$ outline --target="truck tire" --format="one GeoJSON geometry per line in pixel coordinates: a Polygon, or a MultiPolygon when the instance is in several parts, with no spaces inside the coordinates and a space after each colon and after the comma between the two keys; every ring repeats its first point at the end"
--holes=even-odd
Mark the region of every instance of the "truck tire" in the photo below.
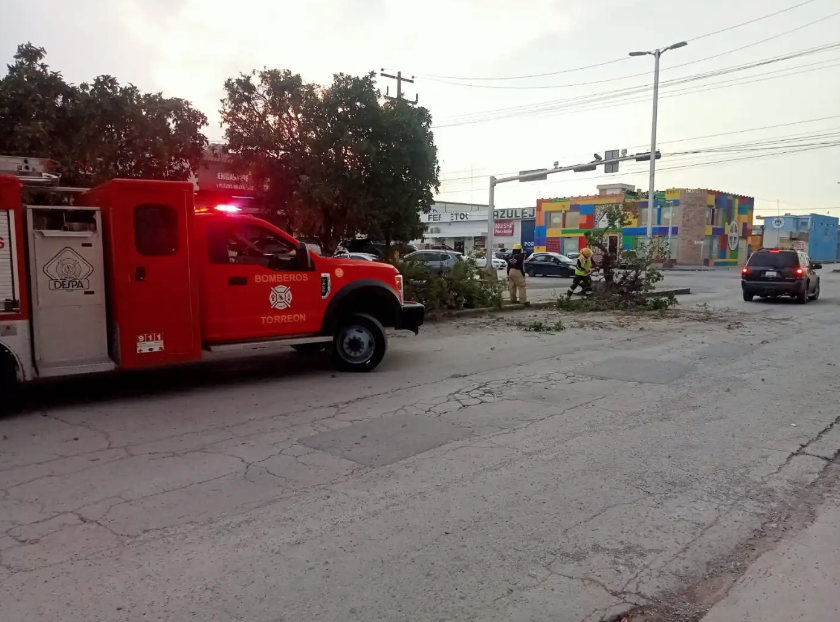
{"type": "Polygon", "coordinates": [[[17,369],[13,358],[4,352],[0,352],[0,415],[12,413],[17,408],[19,400],[20,385],[17,379],[17,369]]]}
{"type": "Polygon", "coordinates": [[[339,323],[334,335],[332,350],[333,361],[337,368],[344,371],[357,372],[369,372],[376,368],[383,358],[387,349],[387,335],[381,323],[372,316],[365,314],[352,314],[339,323]]]}

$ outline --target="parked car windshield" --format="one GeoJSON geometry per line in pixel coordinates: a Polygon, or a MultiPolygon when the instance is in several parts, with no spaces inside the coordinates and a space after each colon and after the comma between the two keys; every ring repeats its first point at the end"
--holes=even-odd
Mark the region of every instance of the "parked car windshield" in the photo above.
{"type": "Polygon", "coordinates": [[[798,267],[799,263],[798,254],[794,252],[784,252],[758,251],[751,256],[747,265],[753,266],[757,266],[781,268],[785,268],[798,267]]]}

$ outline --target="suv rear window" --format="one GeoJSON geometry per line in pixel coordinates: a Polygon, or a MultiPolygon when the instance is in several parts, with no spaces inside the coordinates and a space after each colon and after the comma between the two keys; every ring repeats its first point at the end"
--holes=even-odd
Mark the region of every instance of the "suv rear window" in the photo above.
{"type": "Polygon", "coordinates": [[[775,253],[767,251],[760,251],[753,254],[749,260],[748,265],[753,266],[761,266],[781,268],[799,267],[799,262],[798,252],[783,251],[775,253]]]}

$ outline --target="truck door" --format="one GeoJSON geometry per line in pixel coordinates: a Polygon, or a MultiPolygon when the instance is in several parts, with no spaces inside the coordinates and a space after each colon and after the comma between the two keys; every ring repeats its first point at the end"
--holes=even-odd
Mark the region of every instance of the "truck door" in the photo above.
{"type": "Polygon", "coordinates": [[[204,271],[202,311],[204,340],[215,343],[318,333],[326,304],[319,278],[294,241],[257,219],[241,216],[217,216],[207,225],[208,262],[204,271]]]}
{"type": "Polygon", "coordinates": [[[188,223],[186,217],[187,206],[158,203],[144,203],[133,206],[131,239],[124,240],[122,269],[126,286],[123,293],[123,312],[120,319],[120,331],[128,333],[138,360],[156,364],[194,359],[195,329],[198,324],[192,296],[194,284],[191,277],[188,223]]]}

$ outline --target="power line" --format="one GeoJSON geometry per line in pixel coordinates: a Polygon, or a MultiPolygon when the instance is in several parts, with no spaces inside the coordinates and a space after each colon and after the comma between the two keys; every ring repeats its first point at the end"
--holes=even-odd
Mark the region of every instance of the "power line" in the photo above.
{"type": "MultiPolygon", "coordinates": [[[[434,126],[433,129],[439,129],[499,120],[522,116],[554,116],[558,114],[571,114],[575,112],[587,112],[644,102],[649,102],[649,95],[633,90],[600,93],[570,98],[539,106],[534,106],[521,110],[500,111],[494,114],[490,111],[483,113],[474,113],[475,117],[454,118],[450,121],[434,126]],[[622,100],[617,103],[609,103],[609,100],[622,100]],[[593,103],[606,105],[591,106],[593,103]]],[[[823,61],[782,69],[755,75],[753,80],[743,80],[733,79],[716,82],[698,88],[694,87],[672,91],[661,96],[660,99],[741,86],[749,84],[807,73],[837,66],[832,58],[823,61]],[[815,65],[825,65],[819,68],[815,65]]],[[[677,84],[667,84],[666,88],[677,84]]],[[[697,80],[686,80],[684,83],[697,80]]]]}
{"type": "Polygon", "coordinates": [[[759,22],[765,19],[776,16],[812,3],[815,0],[807,0],[795,5],[745,22],[709,33],[686,40],[689,42],[700,40],[712,36],[733,30],[737,28],[759,22]]]}
{"type": "MultiPolygon", "coordinates": [[[[501,84],[470,84],[466,82],[455,82],[430,78],[434,82],[451,86],[462,86],[467,88],[513,90],[527,91],[551,89],[561,89],[598,84],[604,84],[618,80],[625,80],[651,75],[650,71],[643,72],[585,82],[577,82],[573,84],[540,84],[529,86],[518,85],[508,86],[501,84]]],[[[760,40],[729,50],[680,64],[662,68],[661,71],[668,71],[682,67],[686,67],[745,50],[789,34],[840,15],[840,11],[836,12],[803,25],[760,40]]]]}
{"type": "MultiPolygon", "coordinates": [[[[840,119],[840,115],[833,115],[824,117],[794,121],[778,124],[737,130],[712,134],[675,139],[667,141],[661,141],[659,145],[671,144],[692,141],[753,132],[818,122],[837,119],[840,119]]],[[[470,176],[441,179],[441,184],[487,178],[490,175],[470,175],[470,176]]],[[[475,169],[466,169],[454,171],[448,171],[444,174],[450,175],[476,171],[490,170],[490,167],[480,167],[475,169]]],[[[496,175],[514,175],[517,171],[508,171],[506,172],[497,172],[496,175]]],[[[627,148],[647,147],[647,144],[632,145],[627,148]]],[[[780,137],[779,140],[787,139],[784,137],[780,137]]],[[[813,134],[817,132],[816,131],[805,134],[813,134]]],[[[710,147],[711,150],[716,147],[710,147]]],[[[560,159],[565,159],[569,156],[560,159]]]]}
{"type": "MultiPolygon", "coordinates": [[[[486,81],[500,81],[526,79],[545,77],[591,69],[626,61],[630,59],[626,56],[612,60],[570,69],[537,74],[502,77],[459,77],[428,74],[421,77],[449,80],[486,81]]],[[[715,31],[698,36],[687,40],[689,42],[699,40],[729,31],[767,19],[812,3],[817,0],[807,0],[798,4],[748,21],[715,31]]]]}
{"type": "MultiPolygon", "coordinates": [[[[840,127],[803,133],[746,142],[734,143],[713,146],[680,152],[662,153],[669,163],[676,161],[680,164],[685,164],[690,161],[695,160],[703,161],[710,156],[729,153],[764,151],[772,151],[782,149],[788,149],[793,146],[800,147],[822,146],[829,143],[823,142],[803,142],[816,140],[833,139],[832,143],[840,140],[840,127]]],[[[469,181],[489,177],[486,175],[445,180],[441,183],[450,183],[454,181],[469,181]]],[[[624,170],[625,173],[635,173],[636,169],[624,170]]],[[[612,173],[605,176],[614,176],[612,173]]],[[[642,171],[644,167],[637,170],[642,171]]]]}
{"type": "MultiPolygon", "coordinates": [[[[472,84],[464,82],[448,81],[435,78],[427,78],[433,81],[446,85],[473,88],[511,90],[538,90],[568,88],[600,84],[637,77],[651,75],[650,71],[621,76],[571,84],[553,85],[515,85],[509,86],[501,85],[472,84]]],[[[771,41],[788,34],[795,32],[840,15],[840,10],[834,13],[797,27],[758,41],[716,54],[680,64],[662,68],[662,71],[671,70],[711,60],[771,41]]]]}
{"type": "MultiPolygon", "coordinates": [[[[657,170],[663,171],[674,170],[680,170],[688,168],[698,168],[751,160],[758,160],[814,151],[829,148],[840,147],[840,139],[833,142],[811,146],[793,148],[783,152],[776,152],[760,155],[749,155],[715,160],[704,162],[661,167],[657,170]]],[[[581,177],[575,177],[546,182],[543,183],[550,184],[569,183],[616,177],[615,174],[602,174],[593,176],[581,177]]],[[[446,191],[444,194],[454,194],[468,192],[474,192],[475,188],[446,191]]],[[[625,171],[624,175],[644,174],[646,168],[632,171],[625,171]]]]}
{"type": "MultiPolygon", "coordinates": [[[[507,113],[535,111],[546,109],[552,109],[559,105],[572,102],[581,102],[607,96],[617,97],[633,94],[647,93],[650,84],[633,86],[582,95],[557,100],[553,100],[498,109],[494,109],[459,115],[449,118],[450,122],[485,116],[507,113]]],[[[840,41],[799,50],[781,55],[763,58],[753,62],[730,66],[707,72],[682,77],[661,82],[664,89],[671,86],[751,69],[758,67],[830,51],[840,47],[840,41]]]]}

